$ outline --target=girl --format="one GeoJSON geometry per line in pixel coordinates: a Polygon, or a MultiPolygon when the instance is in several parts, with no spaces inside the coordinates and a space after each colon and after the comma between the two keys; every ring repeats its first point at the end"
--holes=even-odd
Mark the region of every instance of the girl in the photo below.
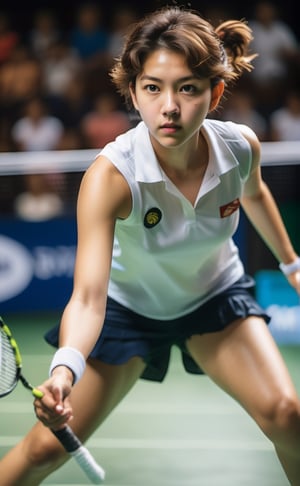
{"type": "Polygon", "coordinates": [[[112,78],[120,92],[140,114],[142,122],[106,146],[84,176],[78,199],[78,249],[75,268],[73,293],[62,317],[60,328],[50,331],[47,341],[59,346],[50,367],[50,377],[40,387],[44,394],[43,400],[35,400],[35,410],[39,421],[22,441],[4,457],[0,466],[0,485],[37,485],[68,458],[53,435],[45,426],[58,429],[72,418],[72,429],[85,441],[140,378],[162,381],[167,370],[171,346],[176,345],[181,349],[185,367],[188,372],[204,372],[218,385],[240,403],[274,444],[275,450],[291,484],[300,484],[300,410],[299,401],[286,367],[266,325],[269,319],[251,296],[252,279],[246,275],[232,236],[237,228],[240,204],[278,260],[291,285],[299,291],[300,260],[292,246],[272,196],[261,177],[259,142],[254,133],[245,126],[206,118],[217,107],[226,87],[245,70],[250,70],[252,57],[247,54],[251,33],[245,22],[227,21],[215,29],[196,13],[175,7],[167,7],[150,15],[133,27],[127,38],[121,57],[112,71],[112,78]]]}

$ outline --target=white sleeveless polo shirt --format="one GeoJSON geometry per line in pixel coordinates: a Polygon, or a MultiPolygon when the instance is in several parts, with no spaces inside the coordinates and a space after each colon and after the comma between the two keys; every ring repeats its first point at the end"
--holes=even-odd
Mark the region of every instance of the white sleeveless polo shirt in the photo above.
{"type": "Polygon", "coordinates": [[[194,206],[188,201],[164,173],[157,160],[151,144],[147,127],[143,122],[102,149],[101,154],[108,158],[123,175],[129,185],[132,195],[132,212],[126,220],[117,220],[111,273],[108,295],[120,303],[138,313],[151,318],[165,320],[182,316],[192,311],[203,303],[235,282],[245,272],[237,248],[231,237],[237,229],[239,218],[239,201],[243,191],[243,186],[250,172],[252,159],[250,143],[242,136],[237,124],[206,119],[201,129],[209,147],[209,163],[196,202],[194,206]]]}

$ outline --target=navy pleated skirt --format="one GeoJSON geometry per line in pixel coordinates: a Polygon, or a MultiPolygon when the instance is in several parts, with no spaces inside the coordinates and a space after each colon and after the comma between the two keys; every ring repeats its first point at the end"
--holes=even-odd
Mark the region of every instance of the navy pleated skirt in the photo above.
{"type": "MultiPolygon", "coordinates": [[[[125,363],[133,356],[141,356],[147,365],[141,378],[162,382],[168,370],[171,350],[174,345],[179,347],[181,351],[183,364],[186,371],[190,373],[204,374],[189,354],[185,342],[193,335],[220,331],[237,319],[252,316],[259,316],[269,323],[270,318],[258,304],[253,295],[255,282],[250,276],[245,275],[226,290],[211,299],[189,314],[176,319],[168,320],[158,320],[145,317],[132,311],[110,298],[107,301],[106,315],[102,332],[90,356],[106,363],[116,365],[125,363]]],[[[46,341],[53,346],[58,347],[59,325],[48,331],[45,337],[46,341]]]]}

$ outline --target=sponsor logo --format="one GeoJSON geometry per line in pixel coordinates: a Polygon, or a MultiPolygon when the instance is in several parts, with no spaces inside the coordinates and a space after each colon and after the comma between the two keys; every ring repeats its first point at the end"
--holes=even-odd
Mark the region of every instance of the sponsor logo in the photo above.
{"type": "Polygon", "coordinates": [[[162,213],[160,209],[154,207],[154,208],[149,209],[145,215],[144,220],[144,226],[147,228],[152,228],[157,225],[160,221],[162,217],[162,213]]]}
{"type": "Polygon", "coordinates": [[[23,291],[29,284],[33,276],[33,264],[32,257],[28,250],[22,245],[16,241],[6,236],[0,235],[0,302],[7,300],[14,297],[23,291]]]}
{"type": "Polygon", "coordinates": [[[225,218],[230,216],[231,215],[236,211],[237,211],[240,206],[240,202],[238,198],[236,198],[236,199],[220,207],[220,214],[221,218],[225,218]]]}
{"type": "Polygon", "coordinates": [[[29,250],[23,245],[17,241],[4,235],[0,235],[0,302],[4,302],[17,296],[23,292],[31,283],[33,279],[37,279],[41,281],[49,281],[56,278],[73,278],[73,274],[76,248],[72,246],[58,245],[53,247],[49,246],[38,245],[29,250]]]}

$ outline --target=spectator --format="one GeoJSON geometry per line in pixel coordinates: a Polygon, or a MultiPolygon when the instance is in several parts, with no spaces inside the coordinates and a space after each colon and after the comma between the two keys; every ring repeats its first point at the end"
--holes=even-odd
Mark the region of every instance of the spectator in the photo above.
{"type": "Polygon", "coordinates": [[[29,34],[28,42],[29,46],[36,57],[42,60],[48,48],[55,42],[60,38],[60,31],[58,27],[57,19],[55,14],[52,10],[46,9],[40,9],[35,12],[34,16],[33,25],[31,30],[29,34]]]}
{"type": "Polygon", "coordinates": [[[83,118],[92,108],[92,102],[89,96],[87,95],[86,84],[80,73],[79,75],[69,81],[63,96],[52,96],[48,97],[52,112],[63,122],[65,128],[76,129],[79,127],[83,118]]]}
{"type": "Polygon", "coordinates": [[[83,67],[86,81],[86,87],[88,96],[93,97],[112,85],[108,73],[112,63],[112,59],[108,52],[109,31],[104,26],[103,12],[100,6],[94,3],[84,3],[78,8],[76,22],[70,33],[70,44],[77,52],[83,63],[83,67]]]}
{"type": "MultiPolygon", "coordinates": [[[[56,117],[49,113],[47,103],[40,97],[34,97],[27,102],[24,106],[24,116],[17,120],[12,129],[12,137],[18,150],[23,151],[44,151],[55,150],[59,148],[65,134],[65,129],[63,123],[56,117]]],[[[55,209],[55,214],[60,208],[61,204],[58,200],[58,188],[63,189],[66,183],[66,174],[62,173],[52,173],[44,174],[24,178],[27,189],[23,194],[23,197],[18,198],[18,203],[19,211],[21,211],[21,201],[24,206],[24,211],[32,212],[31,218],[35,218],[33,208],[40,203],[40,210],[36,210],[39,218],[43,215],[51,214],[55,209]],[[51,202],[52,201],[53,208],[51,211],[51,202]],[[40,188],[37,187],[40,183],[40,188]]]]}
{"type": "Polygon", "coordinates": [[[0,12],[0,65],[9,60],[11,53],[16,45],[18,44],[19,40],[19,36],[17,32],[11,29],[9,16],[4,12],[0,12]]]}
{"type": "Polygon", "coordinates": [[[5,105],[10,106],[18,105],[31,96],[35,95],[41,91],[41,86],[42,74],[40,62],[32,55],[28,47],[21,44],[17,44],[11,53],[10,59],[0,67],[0,92],[1,100],[5,105]]]}
{"type": "Polygon", "coordinates": [[[108,43],[108,32],[103,26],[103,14],[101,9],[97,4],[91,3],[84,3],[78,8],[76,23],[70,34],[70,43],[73,48],[77,50],[78,54],[83,61],[91,61],[100,54],[106,54],[108,43]]]}
{"type": "Polygon", "coordinates": [[[118,99],[113,92],[105,92],[95,98],[93,109],[83,118],[81,125],[81,129],[87,148],[101,148],[109,142],[113,141],[117,136],[131,128],[131,124],[128,116],[125,112],[120,110],[118,106],[118,99]]]}
{"type": "Polygon", "coordinates": [[[272,141],[300,141],[300,93],[299,89],[295,90],[296,89],[287,92],[284,105],[280,108],[276,110],[272,113],[270,117],[271,137],[272,141]]]}
{"type": "Polygon", "coordinates": [[[47,103],[40,97],[34,97],[27,102],[24,107],[24,115],[16,121],[12,128],[12,137],[19,151],[27,151],[52,150],[56,148],[64,131],[64,127],[62,123],[58,118],[53,116],[48,113],[47,103]]]}
{"type": "Polygon", "coordinates": [[[23,177],[24,187],[24,191],[17,196],[14,203],[14,211],[17,217],[29,221],[42,221],[63,215],[64,207],[63,201],[59,195],[55,193],[48,182],[47,176],[43,174],[28,174],[23,177]]]}
{"type": "Polygon", "coordinates": [[[76,51],[70,47],[66,41],[62,40],[57,40],[49,45],[45,51],[43,60],[41,61],[43,74],[43,85],[47,95],[64,96],[71,81],[80,73],[82,65],[79,57],[76,51]]]}
{"type": "Polygon", "coordinates": [[[286,88],[290,81],[289,65],[299,57],[299,48],[297,39],[291,28],[280,18],[278,10],[274,4],[267,0],[262,0],[255,5],[254,18],[249,24],[253,33],[253,40],[251,46],[253,51],[259,53],[253,64],[255,68],[249,76],[254,92],[259,104],[267,116],[277,107],[282,103],[282,94],[286,88]]]}
{"type": "Polygon", "coordinates": [[[119,56],[121,52],[123,46],[124,38],[125,33],[129,26],[138,20],[138,15],[135,9],[130,6],[126,4],[122,5],[117,6],[114,12],[112,22],[112,27],[111,32],[109,36],[108,47],[108,52],[113,59],[119,56]]]}

